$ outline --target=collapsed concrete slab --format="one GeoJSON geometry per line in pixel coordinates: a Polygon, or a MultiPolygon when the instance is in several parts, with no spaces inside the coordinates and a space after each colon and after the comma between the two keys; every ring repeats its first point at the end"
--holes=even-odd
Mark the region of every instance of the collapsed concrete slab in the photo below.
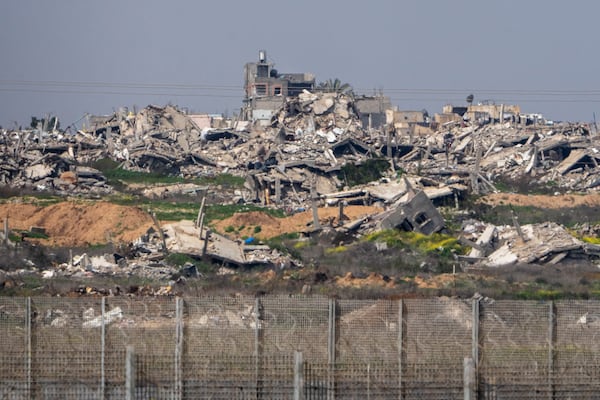
{"type": "Polygon", "coordinates": [[[550,222],[538,224],[530,224],[516,227],[510,226],[499,227],[488,225],[476,241],[476,246],[469,255],[472,261],[488,267],[497,267],[511,265],[517,263],[521,264],[544,263],[554,264],[569,256],[586,256],[593,253],[589,245],[574,237],[561,225],[550,222]]]}
{"type": "Polygon", "coordinates": [[[408,231],[414,231],[429,235],[439,231],[444,228],[446,222],[430,200],[423,191],[415,192],[411,191],[406,194],[406,198],[398,201],[398,205],[390,210],[385,212],[380,217],[380,229],[402,229],[408,231]]]}

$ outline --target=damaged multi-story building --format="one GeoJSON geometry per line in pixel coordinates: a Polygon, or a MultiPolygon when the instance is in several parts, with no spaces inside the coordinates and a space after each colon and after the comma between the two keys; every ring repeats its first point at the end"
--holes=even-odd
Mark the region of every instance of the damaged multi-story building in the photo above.
{"type": "Polygon", "coordinates": [[[244,69],[245,91],[244,105],[243,109],[244,115],[244,119],[248,120],[269,122],[274,112],[281,107],[288,96],[296,96],[304,90],[312,91],[315,87],[315,76],[310,73],[279,73],[274,67],[273,63],[268,62],[266,50],[260,50],[258,62],[250,62],[246,64],[244,69]]]}
{"type": "Polygon", "coordinates": [[[381,94],[374,96],[368,96],[364,95],[355,97],[354,102],[354,106],[361,121],[363,129],[370,131],[373,129],[378,129],[383,127],[386,123],[386,112],[393,109],[390,98],[381,94]]]}

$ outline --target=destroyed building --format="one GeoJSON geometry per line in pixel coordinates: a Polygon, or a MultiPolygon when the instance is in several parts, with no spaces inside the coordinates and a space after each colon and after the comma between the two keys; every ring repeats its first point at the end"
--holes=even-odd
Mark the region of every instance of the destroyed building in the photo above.
{"type": "MultiPolygon", "coordinates": [[[[39,130],[15,131],[3,130],[0,139],[0,184],[66,194],[104,195],[113,191],[102,172],[88,166],[101,159],[110,159],[126,170],[165,173],[186,178],[204,177],[227,173],[245,178],[245,186],[228,199],[232,202],[249,202],[278,207],[287,211],[305,210],[314,206],[338,206],[342,204],[378,204],[382,206],[382,216],[352,223],[352,229],[375,229],[374,221],[380,222],[376,229],[400,228],[429,234],[443,229],[444,221],[434,206],[444,203],[456,204],[467,193],[482,194],[497,191],[497,181],[526,179],[541,185],[547,184],[563,191],[596,192],[600,186],[600,142],[590,125],[565,123],[532,125],[525,122],[538,116],[521,114],[518,106],[490,104],[444,107],[442,114],[436,114],[433,125],[426,111],[395,111],[386,96],[372,97],[316,90],[314,77],[309,74],[279,74],[267,60],[266,52],[261,51],[258,62],[245,64],[246,119],[229,120],[218,115],[190,113],[173,105],[164,106],[150,105],[140,110],[123,108],[108,116],[89,116],[86,126],[72,134],[39,130]],[[344,176],[343,169],[350,165],[359,168],[372,159],[383,160],[387,171],[369,183],[356,185],[344,176]],[[414,189],[412,196],[407,196],[409,190],[403,180],[407,180],[414,189]]],[[[199,193],[197,186],[181,186],[153,192],[163,196],[166,192],[199,193]]]]}
{"type": "Polygon", "coordinates": [[[388,97],[381,94],[376,96],[355,96],[354,104],[362,124],[363,129],[370,131],[370,130],[383,128],[386,123],[386,111],[392,109],[391,101],[389,97],[388,97]]]}
{"type": "Polygon", "coordinates": [[[407,136],[420,135],[429,135],[434,132],[431,128],[428,114],[425,110],[419,111],[413,111],[393,110],[386,110],[386,121],[387,125],[392,126],[397,133],[407,136]]]}
{"type": "Polygon", "coordinates": [[[275,69],[273,63],[267,62],[267,54],[264,49],[259,52],[259,58],[258,62],[251,62],[246,64],[244,69],[245,89],[245,95],[243,112],[245,119],[255,121],[264,121],[265,123],[270,120],[273,114],[283,103],[286,97],[290,96],[294,97],[306,90],[312,91],[315,86],[315,76],[309,73],[280,73],[275,69]]]}
{"type": "Polygon", "coordinates": [[[390,211],[384,214],[380,224],[381,229],[402,229],[406,231],[414,231],[429,235],[440,231],[445,225],[444,219],[428,197],[425,192],[421,191],[415,192],[411,190],[406,194],[407,198],[403,200],[400,207],[390,209],[390,211]]]}

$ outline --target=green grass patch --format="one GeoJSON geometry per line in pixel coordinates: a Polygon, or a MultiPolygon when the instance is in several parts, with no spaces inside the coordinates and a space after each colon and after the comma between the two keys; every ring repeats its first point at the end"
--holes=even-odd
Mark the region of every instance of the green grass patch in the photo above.
{"type": "Polygon", "coordinates": [[[40,276],[36,274],[29,275],[24,275],[19,277],[17,285],[8,287],[0,288],[0,296],[34,296],[39,295],[40,291],[46,287],[47,282],[40,276]]]}
{"type": "Polygon", "coordinates": [[[200,206],[200,202],[179,202],[164,200],[152,200],[130,195],[120,195],[116,196],[112,196],[108,199],[111,203],[125,206],[138,207],[142,209],[156,214],[158,220],[166,221],[195,220],[197,216],[200,206]]]}
{"type": "Polygon", "coordinates": [[[345,246],[336,246],[338,247],[328,248],[325,251],[326,254],[335,254],[342,253],[348,250],[349,249],[345,246]]]}
{"type": "Polygon", "coordinates": [[[566,227],[573,227],[578,224],[587,223],[594,221],[600,221],[600,208],[589,206],[568,207],[555,209],[548,209],[531,206],[502,205],[492,206],[474,202],[469,205],[474,214],[478,216],[482,221],[496,225],[512,224],[512,214],[514,213],[521,225],[544,223],[548,221],[553,221],[566,227]]]}
{"type": "Polygon", "coordinates": [[[349,186],[353,186],[379,180],[390,167],[390,164],[388,160],[380,158],[373,158],[359,165],[351,164],[347,164],[342,167],[338,175],[338,178],[349,186]]]}
{"type": "Polygon", "coordinates": [[[593,244],[596,245],[600,245],[600,238],[596,237],[593,237],[585,236],[581,238],[581,240],[587,243],[593,244]]]}
{"type": "Polygon", "coordinates": [[[295,243],[293,247],[298,250],[309,247],[311,245],[310,242],[311,241],[306,240],[304,241],[299,241],[296,243],[295,243]]]}
{"type": "Polygon", "coordinates": [[[9,239],[13,242],[20,242],[27,238],[36,239],[48,239],[49,237],[47,234],[39,232],[32,232],[28,230],[12,230],[9,234],[9,239]]]}
{"type": "Polygon", "coordinates": [[[127,170],[120,168],[118,163],[110,159],[105,158],[92,164],[92,167],[101,171],[107,179],[109,184],[118,184],[119,182],[130,183],[137,183],[149,185],[158,184],[192,183],[200,185],[234,187],[232,188],[243,187],[246,178],[228,174],[221,174],[212,176],[185,178],[154,171],[150,172],[136,171],[127,170]]]}
{"type": "Polygon", "coordinates": [[[49,237],[47,234],[39,232],[24,231],[23,233],[24,233],[27,238],[40,239],[48,239],[49,237]]]}
{"type": "Polygon", "coordinates": [[[293,242],[299,238],[299,233],[286,233],[281,235],[268,239],[264,241],[271,249],[275,249],[284,254],[289,254],[296,259],[300,259],[302,257],[298,251],[301,247],[295,247],[300,243],[306,243],[306,247],[311,243],[307,241],[295,243],[291,246],[287,246],[286,242],[293,242]]]}
{"type": "Polygon", "coordinates": [[[65,199],[58,196],[51,195],[46,193],[41,193],[37,194],[34,194],[21,197],[12,197],[4,199],[0,199],[0,203],[9,203],[16,199],[18,199],[19,204],[31,204],[36,206],[43,207],[50,206],[65,201],[65,199]]]}
{"type": "Polygon", "coordinates": [[[385,242],[388,247],[403,248],[408,247],[401,236],[401,232],[397,230],[387,229],[389,230],[383,230],[372,233],[365,236],[364,240],[371,242],[385,242]]]}
{"type": "Polygon", "coordinates": [[[230,217],[237,213],[256,211],[261,211],[278,218],[283,218],[285,215],[283,211],[274,209],[260,207],[253,204],[232,204],[228,205],[210,205],[206,207],[206,220],[210,221],[217,220],[222,220],[230,217]]]}
{"type": "Polygon", "coordinates": [[[518,299],[525,300],[555,300],[560,299],[564,297],[564,293],[562,291],[551,289],[528,289],[517,292],[514,296],[518,299]]]}
{"type": "Polygon", "coordinates": [[[165,259],[166,263],[172,266],[178,267],[180,268],[187,264],[191,264],[195,266],[200,273],[207,273],[212,272],[213,269],[211,265],[193,257],[189,255],[181,253],[170,253],[165,259]]]}
{"type": "Polygon", "coordinates": [[[13,231],[11,231],[8,236],[10,241],[15,243],[23,241],[22,240],[22,236],[13,231]]]}
{"type": "Polygon", "coordinates": [[[416,232],[408,232],[397,230],[384,230],[367,235],[364,239],[370,242],[385,242],[388,247],[413,249],[425,254],[436,254],[443,257],[449,257],[453,254],[466,254],[467,248],[459,244],[458,239],[449,235],[437,233],[430,235],[426,235],[416,232]]]}

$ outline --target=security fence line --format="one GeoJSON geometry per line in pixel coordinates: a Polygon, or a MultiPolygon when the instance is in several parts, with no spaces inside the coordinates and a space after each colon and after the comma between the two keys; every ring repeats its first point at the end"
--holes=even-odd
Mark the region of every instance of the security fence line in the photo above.
{"type": "Polygon", "coordinates": [[[587,398],[600,389],[600,301],[487,301],[440,298],[387,300],[338,300],[315,296],[222,297],[200,298],[136,298],[114,297],[92,298],[0,298],[0,398],[156,399],[221,398],[284,399],[295,398],[344,399],[348,398],[453,399],[540,398],[548,399],[587,398]]]}

